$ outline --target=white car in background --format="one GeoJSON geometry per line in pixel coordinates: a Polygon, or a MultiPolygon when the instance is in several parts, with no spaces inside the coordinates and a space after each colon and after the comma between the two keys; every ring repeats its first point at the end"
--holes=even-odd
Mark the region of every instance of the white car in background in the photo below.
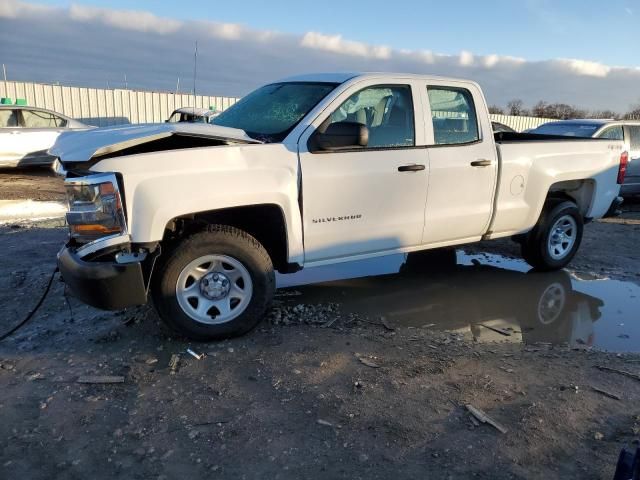
{"type": "Polygon", "coordinates": [[[55,159],[46,152],[55,142],[58,136],[63,132],[75,129],[86,129],[90,127],[78,121],[52,111],[35,107],[11,105],[1,105],[0,110],[0,167],[50,166],[55,159]]]}

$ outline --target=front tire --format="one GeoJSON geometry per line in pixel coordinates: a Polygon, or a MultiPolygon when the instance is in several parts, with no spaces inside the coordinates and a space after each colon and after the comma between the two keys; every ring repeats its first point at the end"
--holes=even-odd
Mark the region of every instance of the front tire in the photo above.
{"type": "Polygon", "coordinates": [[[549,271],[558,270],[568,265],[575,255],[580,245],[583,234],[583,219],[576,204],[568,200],[556,199],[551,199],[547,203],[534,229],[526,236],[521,244],[523,258],[536,269],[542,271],[549,271]]]}
{"type": "Polygon", "coordinates": [[[191,339],[201,341],[222,339],[244,334],[252,329],[260,322],[271,302],[275,291],[275,275],[272,261],[263,246],[253,237],[241,230],[229,226],[212,225],[204,232],[196,233],[179,243],[160,264],[154,275],[151,293],[154,304],[161,318],[172,330],[191,339]]]}

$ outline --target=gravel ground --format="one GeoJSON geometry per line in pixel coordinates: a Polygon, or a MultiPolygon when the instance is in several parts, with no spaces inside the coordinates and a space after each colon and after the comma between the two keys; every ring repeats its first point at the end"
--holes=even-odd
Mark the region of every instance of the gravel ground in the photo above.
{"type": "Polygon", "coordinates": [[[0,169],[0,200],[25,200],[48,201],[66,201],[62,178],[53,174],[50,169],[44,168],[17,169],[19,168],[6,169],[0,169]]]}
{"type": "MultiPolygon", "coordinates": [[[[65,296],[63,284],[57,280],[32,322],[0,345],[0,457],[0,478],[124,479],[221,478],[309,479],[468,478],[503,479],[612,478],[619,450],[640,437],[640,380],[595,367],[604,366],[640,375],[640,355],[604,352],[547,343],[478,343],[464,333],[422,327],[392,326],[378,315],[363,315],[348,310],[334,295],[324,301],[300,288],[281,290],[268,320],[248,335],[234,340],[207,344],[188,343],[167,333],[149,306],[114,313],[97,311],[65,296]],[[481,409],[507,429],[506,434],[473,418],[465,406],[469,404],[481,409]],[[116,376],[122,383],[79,383],[83,376],[116,376]],[[186,353],[187,348],[206,354],[200,361],[186,353]],[[614,394],[618,400],[597,392],[595,388],[614,394]]],[[[19,322],[42,294],[67,232],[60,228],[0,228],[0,260],[0,326],[3,331],[19,322]]],[[[640,207],[620,219],[588,225],[584,244],[570,271],[576,276],[603,276],[640,285],[640,259],[637,248],[640,226],[640,207]]],[[[515,256],[518,252],[510,242],[495,241],[469,247],[469,251],[515,256]]],[[[356,283],[342,282],[345,296],[355,293],[356,283]]],[[[56,190],[37,187],[37,192],[56,190]]]]}

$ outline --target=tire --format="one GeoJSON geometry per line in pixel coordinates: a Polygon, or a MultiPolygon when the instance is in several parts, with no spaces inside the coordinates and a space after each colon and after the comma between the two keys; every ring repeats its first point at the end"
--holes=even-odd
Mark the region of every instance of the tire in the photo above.
{"type": "Polygon", "coordinates": [[[571,201],[560,199],[550,199],[546,203],[538,222],[532,231],[528,233],[521,245],[523,259],[538,271],[549,271],[558,270],[570,263],[581,243],[583,232],[583,219],[576,204],[571,201]],[[557,231],[563,232],[565,236],[557,235],[557,231]]]}
{"type": "Polygon", "coordinates": [[[153,275],[151,294],[154,305],[164,323],[177,333],[198,341],[218,340],[244,334],[254,328],[262,319],[272,300],[275,289],[275,275],[272,261],[264,247],[253,237],[243,231],[233,227],[221,225],[212,225],[204,232],[196,233],[177,244],[160,264],[153,275]]]}

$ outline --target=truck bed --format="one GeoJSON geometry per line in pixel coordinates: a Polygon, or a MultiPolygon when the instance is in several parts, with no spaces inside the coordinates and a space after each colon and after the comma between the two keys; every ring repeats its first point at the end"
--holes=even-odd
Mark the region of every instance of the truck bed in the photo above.
{"type": "Polygon", "coordinates": [[[614,140],[520,133],[496,133],[495,140],[500,165],[493,219],[486,238],[498,238],[530,230],[536,224],[549,192],[558,191],[574,199],[585,218],[598,218],[603,217],[619,194],[617,178],[621,154],[624,148],[623,142],[614,140]]]}

